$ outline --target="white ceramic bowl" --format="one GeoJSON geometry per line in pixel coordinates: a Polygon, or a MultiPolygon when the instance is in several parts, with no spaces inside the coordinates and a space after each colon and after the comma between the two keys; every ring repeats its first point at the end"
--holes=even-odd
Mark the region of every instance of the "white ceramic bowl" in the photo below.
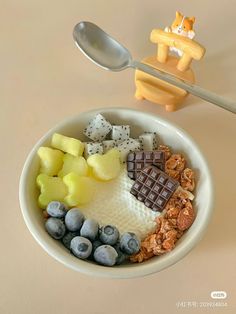
{"type": "Polygon", "coordinates": [[[20,180],[19,198],[23,216],[27,226],[36,240],[43,248],[47,252],[53,257],[65,265],[77,271],[95,276],[100,276],[114,278],[129,278],[142,276],[157,272],[175,263],[184,257],[199,241],[207,227],[211,215],[213,204],[213,185],[208,165],[203,155],[196,144],[187,133],[171,123],[159,117],[147,113],[129,109],[121,108],[116,108],[106,109],[102,109],[85,112],[61,122],[42,137],[36,144],[31,151],[24,165],[20,180]],[[145,131],[157,131],[161,142],[172,147],[175,151],[183,153],[191,167],[195,169],[197,176],[197,186],[195,192],[195,196],[194,205],[197,212],[196,218],[192,226],[177,243],[176,247],[170,252],[164,255],[158,257],[154,257],[147,261],[141,264],[133,263],[112,267],[105,267],[86,261],[80,260],[68,253],[61,243],[51,238],[45,230],[42,212],[37,205],[37,197],[38,193],[35,182],[39,167],[39,162],[36,152],[40,146],[49,145],[52,134],[56,132],[77,138],[84,138],[82,132],[88,121],[94,117],[99,111],[110,121],[115,124],[130,124],[133,138],[145,131]]]}

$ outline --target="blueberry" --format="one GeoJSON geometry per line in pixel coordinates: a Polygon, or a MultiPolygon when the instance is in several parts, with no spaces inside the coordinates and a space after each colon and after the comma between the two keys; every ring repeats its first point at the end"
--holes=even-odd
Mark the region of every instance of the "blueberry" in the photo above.
{"type": "Polygon", "coordinates": [[[52,217],[59,218],[63,218],[66,214],[67,210],[66,206],[62,203],[58,201],[51,201],[47,206],[46,210],[48,214],[52,217]]]}
{"type": "Polygon", "coordinates": [[[118,242],[115,246],[114,244],[114,247],[118,255],[116,260],[116,264],[119,265],[123,263],[127,258],[127,254],[125,254],[125,253],[121,251],[120,246],[120,245],[118,242]]]}
{"type": "Polygon", "coordinates": [[[94,241],[98,233],[99,226],[97,222],[93,219],[86,219],[84,222],[80,231],[80,235],[89,239],[92,241],[94,241]]]}
{"type": "Polygon", "coordinates": [[[85,259],[89,257],[92,251],[92,244],[89,240],[85,238],[80,236],[77,236],[72,239],[70,244],[70,248],[73,254],[77,257],[81,259],[85,259]]]}
{"type": "Polygon", "coordinates": [[[78,208],[72,208],[74,209],[70,209],[66,214],[65,219],[65,224],[68,230],[73,232],[75,231],[79,231],[82,225],[84,220],[84,216],[80,211],[78,208]]]}
{"type": "Polygon", "coordinates": [[[130,232],[127,232],[123,234],[120,239],[120,247],[123,252],[129,255],[131,255],[137,253],[140,249],[140,240],[134,233],[130,232]]]}
{"type": "Polygon", "coordinates": [[[92,242],[92,252],[89,258],[89,259],[94,260],[94,253],[97,248],[98,247],[104,244],[99,240],[97,238],[96,240],[92,242]]]}
{"type": "Polygon", "coordinates": [[[71,240],[75,237],[79,235],[78,232],[69,232],[67,233],[66,233],[62,239],[62,242],[67,249],[70,250],[70,246],[71,240]]]}
{"type": "Polygon", "coordinates": [[[112,246],[108,245],[102,245],[97,248],[94,253],[94,258],[96,262],[102,265],[107,266],[111,266],[115,265],[118,255],[116,251],[112,246]]]}
{"type": "Polygon", "coordinates": [[[100,235],[99,237],[101,241],[105,244],[114,245],[117,241],[119,237],[119,233],[118,229],[114,226],[110,225],[105,225],[107,226],[103,226],[100,231],[100,235]]]}
{"type": "Polygon", "coordinates": [[[46,231],[55,239],[61,239],[64,235],[66,230],[63,221],[57,218],[51,217],[52,218],[48,218],[45,224],[46,231]]]}
{"type": "Polygon", "coordinates": [[[103,243],[99,240],[95,240],[92,244],[93,247],[92,252],[93,254],[95,251],[98,247],[103,245],[103,243]]]}

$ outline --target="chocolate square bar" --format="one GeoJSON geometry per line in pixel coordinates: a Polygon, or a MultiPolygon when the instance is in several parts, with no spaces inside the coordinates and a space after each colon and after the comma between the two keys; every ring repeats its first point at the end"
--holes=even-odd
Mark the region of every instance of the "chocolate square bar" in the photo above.
{"type": "Polygon", "coordinates": [[[143,168],[137,178],[131,189],[130,193],[134,195],[139,201],[143,202],[146,206],[150,208],[154,211],[158,211],[161,212],[165,207],[170,198],[177,188],[179,184],[178,182],[156,167],[154,166],[148,166],[143,168]]]}
{"type": "Polygon", "coordinates": [[[158,150],[154,151],[142,151],[132,152],[128,154],[127,159],[127,169],[128,175],[130,178],[135,180],[139,174],[142,169],[147,166],[153,165],[164,171],[165,163],[165,155],[163,151],[159,151],[158,150]]]}

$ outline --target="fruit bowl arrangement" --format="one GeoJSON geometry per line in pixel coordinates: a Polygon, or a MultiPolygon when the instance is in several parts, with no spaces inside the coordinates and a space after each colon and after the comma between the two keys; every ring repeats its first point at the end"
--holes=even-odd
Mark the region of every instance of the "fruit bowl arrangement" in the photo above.
{"type": "Polygon", "coordinates": [[[122,108],[92,110],[63,121],[52,129],[38,141],[28,156],[21,175],[19,195],[22,212],[26,223],[33,236],[46,251],[60,262],[78,271],[93,275],[117,278],[127,278],[141,276],[159,271],[175,263],[190,251],[198,242],[207,226],[212,209],[213,191],[211,178],[208,166],[202,154],[195,143],[183,130],[160,118],[143,112],[122,108]],[[170,155],[169,147],[180,154],[170,155]]]}

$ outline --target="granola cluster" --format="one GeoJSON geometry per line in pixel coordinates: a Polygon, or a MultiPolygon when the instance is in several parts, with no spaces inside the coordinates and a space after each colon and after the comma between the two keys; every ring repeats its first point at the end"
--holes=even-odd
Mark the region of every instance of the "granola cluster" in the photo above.
{"type": "Polygon", "coordinates": [[[164,145],[159,145],[158,148],[158,150],[163,151],[165,154],[165,160],[168,160],[169,159],[171,155],[171,151],[169,147],[164,145]]]}
{"type": "Polygon", "coordinates": [[[154,232],[146,237],[142,242],[140,251],[136,254],[131,256],[130,259],[133,262],[142,262],[149,259],[154,256],[158,256],[170,251],[174,248],[177,241],[192,224],[195,218],[195,212],[191,202],[195,196],[189,191],[193,191],[195,186],[195,179],[193,170],[189,168],[185,168],[186,162],[183,156],[179,154],[171,154],[169,147],[162,145],[157,148],[165,152],[166,159],[165,170],[170,176],[179,181],[180,185],[166,205],[164,215],[156,218],[156,222],[157,226],[154,232]]]}
{"type": "Polygon", "coordinates": [[[195,178],[193,170],[189,168],[185,168],[181,174],[180,180],[181,186],[185,189],[189,191],[193,191],[195,187],[195,178]]]}
{"type": "Polygon", "coordinates": [[[165,172],[170,176],[176,180],[178,181],[180,180],[181,172],[184,170],[186,162],[182,155],[178,154],[172,154],[169,159],[166,160],[165,167],[165,172]]]}

